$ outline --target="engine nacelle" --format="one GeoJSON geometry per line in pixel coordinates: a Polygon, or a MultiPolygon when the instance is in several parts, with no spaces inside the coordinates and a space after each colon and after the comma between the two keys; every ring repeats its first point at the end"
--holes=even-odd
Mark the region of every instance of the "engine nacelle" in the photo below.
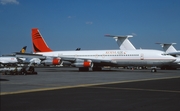
{"type": "Polygon", "coordinates": [[[38,58],[33,58],[29,61],[35,64],[39,64],[37,65],[41,64],[41,60],[38,58]]]}
{"type": "Polygon", "coordinates": [[[63,61],[61,62],[63,66],[71,66],[72,63],[68,61],[63,61]]]}
{"type": "Polygon", "coordinates": [[[92,67],[92,62],[90,61],[78,61],[74,63],[73,62],[72,66],[77,67],[92,67]]]}
{"type": "Polygon", "coordinates": [[[60,62],[60,58],[53,58],[51,59],[47,59],[42,61],[41,63],[47,65],[60,65],[61,61],[60,62]]]}

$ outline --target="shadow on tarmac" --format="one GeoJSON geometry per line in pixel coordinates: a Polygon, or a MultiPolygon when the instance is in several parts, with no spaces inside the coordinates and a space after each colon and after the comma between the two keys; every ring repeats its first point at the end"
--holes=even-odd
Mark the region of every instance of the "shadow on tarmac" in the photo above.
{"type": "Polygon", "coordinates": [[[0,81],[10,81],[8,79],[4,79],[0,78],[0,81]]]}

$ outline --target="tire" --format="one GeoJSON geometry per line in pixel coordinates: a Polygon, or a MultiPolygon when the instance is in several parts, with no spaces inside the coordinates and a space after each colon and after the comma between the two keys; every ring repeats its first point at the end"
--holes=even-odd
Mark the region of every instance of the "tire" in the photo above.
{"type": "Polygon", "coordinates": [[[153,73],[158,71],[154,68],[150,70],[152,71],[150,72],[154,72],[153,73]]]}

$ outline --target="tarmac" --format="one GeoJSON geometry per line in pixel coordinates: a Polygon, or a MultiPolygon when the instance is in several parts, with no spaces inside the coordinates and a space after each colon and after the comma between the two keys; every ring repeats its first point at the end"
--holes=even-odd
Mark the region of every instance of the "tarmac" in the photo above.
{"type": "Polygon", "coordinates": [[[79,72],[77,68],[36,68],[38,75],[0,75],[0,82],[1,86],[0,93],[1,102],[0,106],[2,111],[101,111],[105,110],[108,111],[170,111],[180,111],[180,70],[159,70],[155,73],[151,73],[150,69],[144,70],[139,70],[119,69],[115,68],[109,69],[104,69],[103,71],[99,71],[79,72]]]}

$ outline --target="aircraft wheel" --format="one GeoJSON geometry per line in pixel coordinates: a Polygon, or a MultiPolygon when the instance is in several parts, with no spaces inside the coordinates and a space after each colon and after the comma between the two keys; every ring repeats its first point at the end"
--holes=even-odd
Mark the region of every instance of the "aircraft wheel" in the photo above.
{"type": "Polygon", "coordinates": [[[34,70],[34,67],[30,66],[29,71],[31,71],[33,74],[34,70]]]}
{"type": "Polygon", "coordinates": [[[157,72],[156,68],[152,68],[154,69],[151,69],[151,72],[157,72]]]}

